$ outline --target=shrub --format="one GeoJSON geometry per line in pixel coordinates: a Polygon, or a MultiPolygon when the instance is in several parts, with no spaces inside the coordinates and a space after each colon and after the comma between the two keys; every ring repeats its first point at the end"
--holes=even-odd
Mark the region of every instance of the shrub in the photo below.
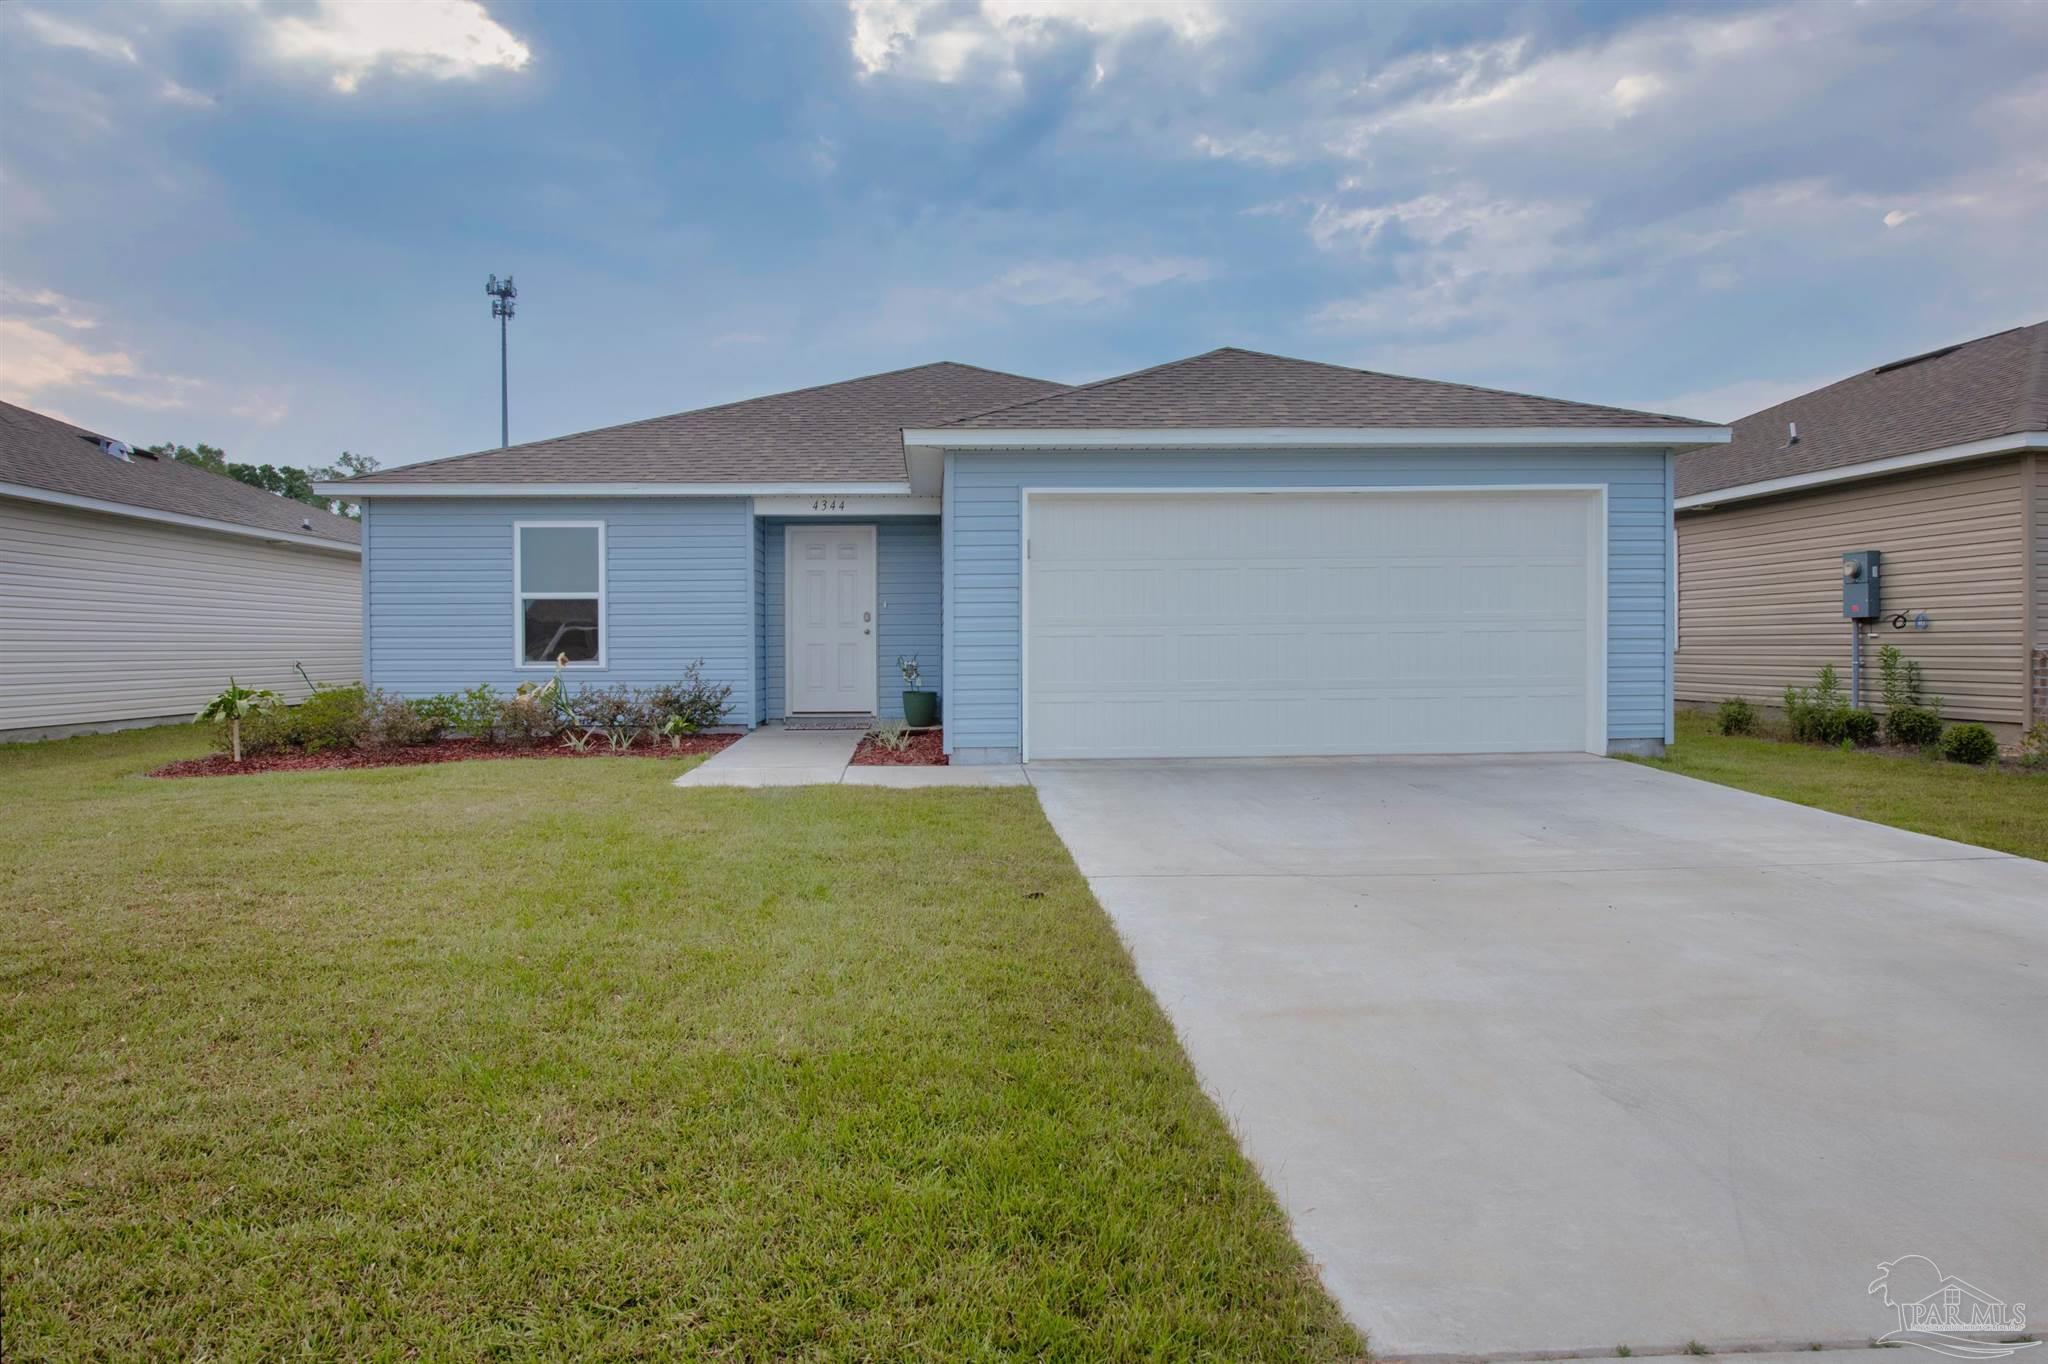
{"type": "Polygon", "coordinates": [[[1998,756],[1998,744],[1991,732],[1983,724],[1967,723],[1949,728],[1941,742],[1941,750],[1944,757],[1951,761],[1976,765],[1991,763],[1998,756]]]}
{"type": "Polygon", "coordinates": [[[1809,689],[1787,687],[1784,696],[1784,704],[1792,736],[1801,741],[1833,745],[1848,737],[1846,717],[1850,711],[1848,700],[1840,690],[1836,671],[1831,663],[1820,668],[1816,686],[1809,689]]]}
{"type": "Polygon", "coordinates": [[[1887,644],[1880,649],[1880,677],[1886,712],[1884,727],[1887,741],[1903,746],[1925,747],[1939,741],[1942,729],[1939,714],[1942,702],[1940,697],[1926,698],[1922,668],[1918,662],[1907,660],[1896,646],[1887,644]]]}
{"type": "Polygon", "coordinates": [[[421,699],[413,703],[418,710],[439,722],[443,730],[461,734],[488,742],[493,738],[500,713],[498,696],[487,682],[462,692],[440,694],[421,699]]]}
{"type": "Polygon", "coordinates": [[[2020,744],[2019,759],[2023,766],[2030,768],[2048,768],[2048,720],[2035,722],[2026,732],[2020,744]]]}
{"type": "Polygon", "coordinates": [[[360,742],[365,732],[367,696],[363,685],[353,684],[347,686],[318,688],[308,698],[292,709],[292,745],[309,754],[332,748],[353,748],[360,742]]]}
{"type": "Polygon", "coordinates": [[[499,701],[496,729],[505,742],[520,746],[530,746],[552,739],[562,728],[562,719],[555,705],[555,693],[547,688],[523,684],[517,694],[499,701]]]}
{"type": "Polygon", "coordinates": [[[1888,741],[1897,745],[1913,747],[1927,747],[1939,742],[1942,736],[1943,726],[1937,711],[1923,706],[1905,705],[1888,710],[1884,718],[1884,732],[1888,741]]]}
{"type": "Polygon", "coordinates": [[[686,668],[681,682],[662,685],[648,693],[647,700],[652,712],[652,725],[666,731],[668,720],[678,719],[690,727],[683,733],[696,733],[720,724],[730,711],[731,684],[711,684],[702,674],[703,660],[699,658],[686,668]]]}
{"type": "Polygon", "coordinates": [[[566,703],[576,726],[587,734],[602,734],[615,752],[627,749],[642,732],[658,728],[662,720],[647,692],[628,687],[621,686],[609,688],[583,687],[566,703]]]}
{"type": "Polygon", "coordinates": [[[1720,702],[1716,711],[1716,722],[1721,735],[1747,735],[1756,732],[1757,714],[1754,707],[1746,700],[1739,698],[1729,698],[1720,702]]]}
{"type": "Polygon", "coordinates": [[[355,747],[363,738],[366,724],[366,694],[360,685],[318,687],[298,706],[274,704],[248,715],[242,726],[242,747],[245,752],[258,753],[288,750],[316,753],[327,749],[355,747]]]}
{"type": "Polygon", "coordinates": [[[441,737],[445,726],[438,716],[424,711],[415,703],[402,696],[380,691],[371,694],[366,707],[365,741],[373,745],[407,747],[430,743],[441,737]]]}
{"type": "Polygon", "coordinates": [[[1844,741],[1854,746],[1869,746],[1877,742],[1880,730],[1880,721],[1876,714],[1868,710],[1852,709],[1845,712],[1842,718],[1844,741]]]}

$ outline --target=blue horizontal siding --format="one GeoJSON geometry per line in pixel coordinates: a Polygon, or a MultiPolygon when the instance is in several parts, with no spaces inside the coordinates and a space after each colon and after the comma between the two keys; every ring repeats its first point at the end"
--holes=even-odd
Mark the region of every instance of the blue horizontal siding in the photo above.
{"type": "Polygon", "coordinates": [[[575,679],[595,685],[648,686],[678,680],[687,664],[702,658],[707,678],[734,686],[732,719],[745,724],[757,711],[755,598],[750,573],[754,526],[747,499],[622,499],[502,500],[498,499],[379,500],[368,519],[365,632],[371,684],[414,697],[489,683],[503,690],[548,676],[550,670],[515,667],[513,527],[519,521],[598,520],[606,525],[606,667],[573,669],[575,679]]]}
{"type": "Polygon", "coordinates": [[[1017,750],[1021,743],[1021,488],[1107,488],[1355,487],[1604,484],[1608,490],[1608,727],[1610,741],[1664,738],[1670,688],[1668,529],[1671,513],[1664,450],[1532,449],[1487,451],[1069,453],[948,451],[946,484],[949,675],[946,734],[949,749],[1017,750]]]}
{"type": "MultiPolygon", "coordinates": [[[[918,655],[925,689],[943,692],[941,577],[941,533],[939,520],[927,517],[877,520],[877,687],[878,715],[902,719],[902,680],[895,661],[900,655],[918,655]]],[[[763,640],[764,719],[785,716],[786,572],[784,522],[764,522],[763,640]]]]}

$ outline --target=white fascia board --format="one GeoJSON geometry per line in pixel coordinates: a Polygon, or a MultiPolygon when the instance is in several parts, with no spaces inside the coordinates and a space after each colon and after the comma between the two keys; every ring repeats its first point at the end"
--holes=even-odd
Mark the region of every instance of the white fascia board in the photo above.
{"type": "Polygon", "coordinates": [[[703,497],[909,495],[912,490],[909,482],[680,484],[676,483],[384,483],[368,479],[314,483],[314,490],[322,495],[351,500],[367,497],[417,498],[469,498],[490,497],[535,499],[577,497],[653,497],[698,498],[703,497]]]}
{"type": "Polygon", "coordinates": [[[1967,443],[1766,480],[1679,497],[1673,502],[1676,510],[1709,509],[1717,505],[1988,456],[2048,448],[2048,432],[2022,432],[1967,443]]]}
{"type": "Polygon", "coordinates": [[[942,510],[939,496],[851,494],[836,495],[772,495],[753,498],[755,515],[798,518],[822,517],[840,519],[856,516],[938,516],[942,510]]]}
{"type": "Polygon", "coordinates": [[[1655,446],[1683,449],[1730,442],[1733,433],[1726,427],[1570,428],[1566,427],[1485,428],[1291,428],[907,429],[904,433],[905,446],[931,446],[954,450],[994,448],[1027,449],[1324,447],[1390,446],[1521,447],[1655,446]]]}
{"type": "Polygon", "coordinates": [[[359,544],[322,538],[309,534],[270,530],[242,524],[192,516],[20,485],[0,483],[0,496],[145,521],[282,544],[314,548],[358,556],[362,553],[359,544]]]}

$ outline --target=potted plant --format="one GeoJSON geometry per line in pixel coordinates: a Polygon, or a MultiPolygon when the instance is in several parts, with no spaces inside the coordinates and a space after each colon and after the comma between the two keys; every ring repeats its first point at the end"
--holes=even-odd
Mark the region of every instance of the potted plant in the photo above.
{"type": "Polygon", "coordinates": [[[935,691],[920,689],[921,673],[917,655],[899,656],[897,663],[905,688],[901,695],[906,727],[914,729],[932,728],[938,721],[939,694],[935,691]]]}

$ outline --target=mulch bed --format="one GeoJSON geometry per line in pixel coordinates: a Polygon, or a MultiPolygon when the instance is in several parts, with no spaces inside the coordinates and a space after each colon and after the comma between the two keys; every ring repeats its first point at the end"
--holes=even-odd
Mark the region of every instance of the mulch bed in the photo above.
{"type": "Polygon", "coordinates": [[[677,758],[718,752],[740,739],[740,734],[707,734],[684,738],[679,748],[672,748],[666,738],[654,743],[643,742],[617,754],[601,738],[581,753],[558,743],[524,747],[454,738],[420,746],[328,750],[313,754],[283,752],[248,756],[238,765],[226,753],[171,763],[148,773],[151,777],[170,778],[243,775],[271,772],[342,770],[421,765],[474,760],[637,757],[677,758]]]}
{"type": "Polygon", "coordinates": [[[901,751],[893,751],[880,745],[871,737],[863,737],[852,758],[852,765],[873,766],[933,766],[948,765],[948,759],[942,750],[943,740],[942,727],[912,732],[909,747],[901,751]]]}

